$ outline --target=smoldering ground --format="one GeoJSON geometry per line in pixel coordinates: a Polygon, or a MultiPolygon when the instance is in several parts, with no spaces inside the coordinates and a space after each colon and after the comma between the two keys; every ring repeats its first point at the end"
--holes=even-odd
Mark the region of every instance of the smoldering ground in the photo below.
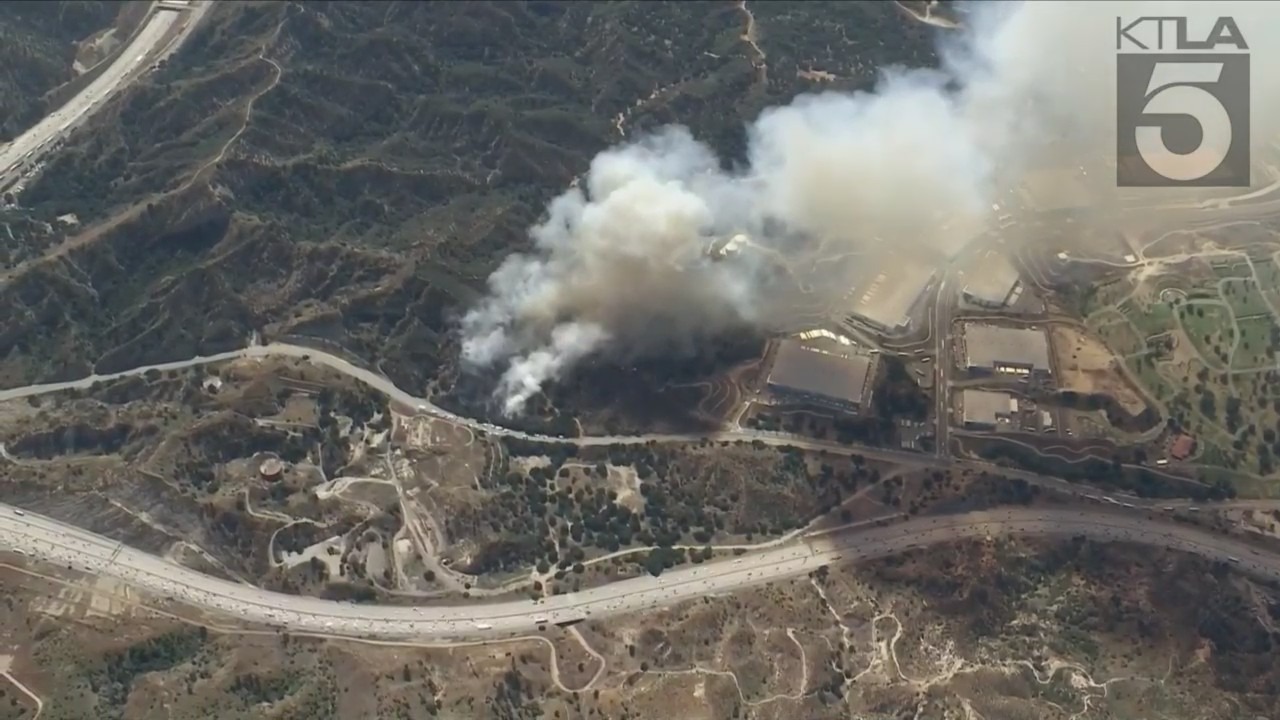
{"type": "MultiPolygon", "coordinates": [[[[1270,3],[1041,2],[983,3],[967,7],[963,29],[939,37],[940,69],[885,68],[874,92],[803,95],[784,107],[769,108],[748,125],[747,164],[731,171],[684,127],[673,126],[598,154],[579,183],[550,203],[543,221],[531,229],[532,250],[508,257],[488,279],[489,293],[461,322],[464,365],[501,371],[495,394],[507,414],[519,414],[528,398],[594,353],[628,357],[685,351],[718,334],[739,326],[768,330],[778,326],[799,293],[809,302],[836,301],[849,291],[849,280],[795,276],[797,268],[814,267],[831,258],[856,256],[863,263],[883,263],[904,253],[928,261],[948,258],[989,221],[993,201],[1033,168],[1113,160],[1115,143],[1115,32],[1117,16],[1188,15],[1193,32],[1203,33],[1217,16],[1232,15],[1247,34],[1254,68],[1280,67],[1280,8],[1270,3]],[[719,260],[706,251],[734,235],[746,240],[738,253],[719,260]]],[[[1253,139],[1261,144],[1276,137],[1280,82],[1254,82],[1253,139]]],[[[1100,206],[1116,202],[1114,175],[1091,173],[1089,192],[1100,206]]]]}

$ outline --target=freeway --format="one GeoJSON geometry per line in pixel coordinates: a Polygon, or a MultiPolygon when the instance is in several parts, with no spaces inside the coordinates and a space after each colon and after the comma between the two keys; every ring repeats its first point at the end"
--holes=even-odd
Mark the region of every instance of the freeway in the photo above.
{"type": "Polygon", "coordinates": [[[102,73],[70,100],[0,149],[0,190],[11,186],[25,170],[35,165],[41,155],[50,150],[75,126],[99,109],[114,95],[136,77],[139,69],[147,66],[149,56],[177,23],[183,19],[183,13],[158,9],[154,4],[145,25],[102,73]]]}
{"type": "Polygon", "coordinates": [[[1101,511],[1006,509],[930,518],[922,517],[887,526],[858,528],[734,558],[676,568],[657,577],[647,575],[544,599],[427,607],[358,604],[282,594],[208,576],[68,524],[0,504],[0,549],[37,557],[71,569],[114,578],[136,588],[247,622],[271,625],[295,632],[376,639],[456,639],[526,632],[546,624],[658,609],[699,597],[726,593],[808,573],[830,563],[856,563],[931,545],[999,535],[1036,536],[1084,536],[1103,542],[1127,542],[1191,552],[1215,561],[1228,562],[1248,573],[1280,579],[1280,557],[1201,529],[1132,515],[1101,511]]]}

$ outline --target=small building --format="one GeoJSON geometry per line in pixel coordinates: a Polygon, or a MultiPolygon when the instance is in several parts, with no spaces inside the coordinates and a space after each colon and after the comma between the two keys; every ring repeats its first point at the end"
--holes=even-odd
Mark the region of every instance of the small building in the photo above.
{"type": "Polygon", "coordinates": [[[1049,342],[1046,334],[1042,329],[1005,327],[978,323],[967,323],[963,329],[963,353],[966,369],[972,372],[1010,375],[1039,380],[1047,379],[1051,374],[1049,342]]]}
{"type": "Polygon", "coordinates": [[[964,389],[961,394],[961,411],[963,424],[967,429],[988,430],[1012,423],[1018,412],[1018,400],[1008,393],[971,389],[964,389]]]}
{"type": "Polygon", "coordinates": [[[854,353],[840,354],[820,350],[794,339],[788,339],[780,342],[767,382],[769,388],[781,401],[815,405],[842,411],[857,412],[870,402],[876,363],[875,356],[854,353]]]}
{"type": "Polygon", "coordinates": [[[1171,443],[1169,449],[1169,456],[1176,461],[1183,461],[1189,458],[1194,452],[1196,448],[1196,442],[1193,436],[1186,434],[1179,434],[1171,443]]]}

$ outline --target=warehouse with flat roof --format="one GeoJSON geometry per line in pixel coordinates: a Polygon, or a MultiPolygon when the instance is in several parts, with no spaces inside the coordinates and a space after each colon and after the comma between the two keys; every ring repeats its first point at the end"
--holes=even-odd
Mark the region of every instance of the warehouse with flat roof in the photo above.
{"type": "Polygon", "coordinates": [[[821,406],[839,410],[856,412],[869,403],[871,398],[871,386],[876,366],[875,356],[854,353],[840,354],[819,350],[794,339],[787,339],[780,343],[767,381],[768,387],[780,400],[821,406]]]}
{"type": "Polygon", "coordinates": [[[964,325],[962,341],[966,368],[971,371],[1020,376],[1041,379],[1051,375],[1049,342],[1045,331],[1037,328],[1017,328],[978,323],[968,323],[964,325]]]}
{"type": "Polygon", "coordinates": [[[851,302],[845,323],[864,324],[879,332],[894,333],[907,329],[915,312],[937,272],[935,267],[918,263],[904,258],[895,258],[886,262],[870,280],[853,289],[846,297],[851,302]]]}
{"type": "Polygon", "coordinates": [[[1002,424],[1011,423],[1018,410],[1017,399],[1006,393],[964,388],[961,395],[963,426],[970,429],[993,429],[1002,424]]]}
{"type": "Polygon", "coordinates": [[[975,260],[966,276],[967,283],[963,289],[963,296],[966,302],[983,308],[996,309],[1004,308],[1016,301],[1020,293],[1020,280],[1017,270],[1004,254],[994,250],[990,250],[975,260]]]}

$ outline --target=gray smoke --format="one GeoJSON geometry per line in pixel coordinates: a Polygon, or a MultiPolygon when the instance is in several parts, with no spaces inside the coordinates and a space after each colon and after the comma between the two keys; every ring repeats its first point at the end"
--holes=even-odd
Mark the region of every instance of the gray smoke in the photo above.
{"type": "MultiPolygon", "coordinates": [[[[468,366],[503,370],[496,394],[508,414],[519,413],[529,398],[586,357],[603,351],[625,356],[678,352],[730,327],[778,328],[797,303],[820,308],[839,301],[852,281],[814,271],[841,257],[872,264],[905,252],[918,261],[949,258],[990,221],[992,203],[1031,170],[1063,164],[1102,167],[1114,158],[1116,16],[1191,15],[1191,36],[1200,38],[1219,15],[1234,15],[1250,44],[1255,71],[1253,137],[1260,146],[1277,138],[1280,84],[1263,74],[1280,65],[1280,6],[1258,2],[1039,2],[983,3],[970,7],[963,30],[941,39],[941,70],[886,69],[874,92],[805,94],[786,106],[767,109],[748,127],[748,166],[727,172],[713,152],[682,127],[670,127],[597,155],[583,179],[549,204],[544,221],[532,229],[533,251],[509,257],[489,278],[490,295],[463,319],[463,360],[468,366]],[[742,252],[718,262],[707,255],[711,245],[742,234],[747,240],[742,252]]],[[[1100,204],[1115,201],[1114,175],[1096,172],[1089,189],[1100,204]]]]}

